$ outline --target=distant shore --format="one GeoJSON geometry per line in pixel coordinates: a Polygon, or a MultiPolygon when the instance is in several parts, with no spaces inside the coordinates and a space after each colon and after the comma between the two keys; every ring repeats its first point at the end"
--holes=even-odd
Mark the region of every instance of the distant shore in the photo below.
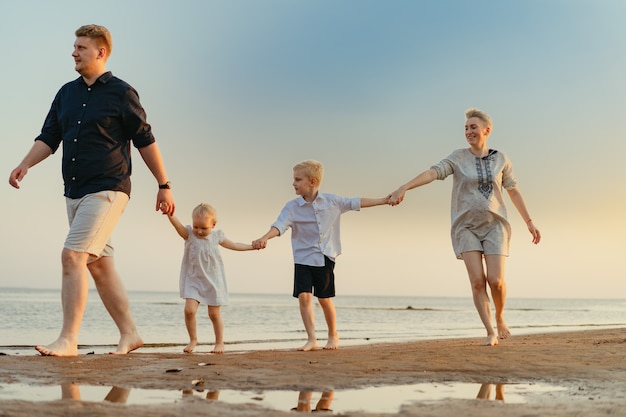
{"type": "MultiPolygon", "coordinates": [[[[556,385],[567,388],[556,395],[523,404],[510,404],[505,401],[454,400],[417,402],[404,407],[397,415],[443,416],[448,417],[498,416],[519,417],[531,415],[553,416],[586,416],[619,415],[626,407],[623,381],[626,381],[626,328],[588,331],[514,336],[495,347],[480,347],[478,338],[440,340],[344,347],[336,351],[301,352],[268,350],[220,355],[137,352],[122,356],[101,354],[64,358],[6,355],[0,357],[0,387],[12,384],[47,384],[75,386],[90,385],[147,389],[191,389],[194,381],[204,380],[224,390],[309,390],[317,392],[376,386],[428,383],[462,382],[500,384],[541,384],[556,385]]],[[[253,404],[231,404],[219,401],[187,401],[168,404],[130,405],[107,402],[67,401],[38,402],[39,401],[0,400],[0,416],[76,416],[81,415],[117,417],[121,414],[139,417],[192,416],[220,415],[225,416],[271,416],[294,415],[288,411],[272,410],[253,404]]],[[[377,416],[382,414],[363,412],[362,416],[377,416]]]]}

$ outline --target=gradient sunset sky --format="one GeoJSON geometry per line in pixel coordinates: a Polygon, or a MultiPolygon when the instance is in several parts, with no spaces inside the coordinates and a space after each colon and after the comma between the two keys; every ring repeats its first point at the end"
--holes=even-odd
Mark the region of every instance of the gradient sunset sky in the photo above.
{"type": "MultiPolygon", "coordinates": [[[[60,167],[60,152],[30,170],[19,191],[7,185],[8,176],[33,144],[57,89],[77,76],[71,55],[75,28],[91,22],[109,27],[115,43],[107,69],[137,88],[165,160],[181,221],[190,224],[192,207],[205,200],[218,209],[218,225],[232,241],[250,242],[264,234],[293,193],[291,167],[302,159],[317,159],[326,166],[321,190],[347,196],[382,197],[466,143],[463,132],[465,108],[477,107],[491,113],[495,125],[488,145],[509,155],[522,192],[543,239],[536,247],[508,196],[506,200],[513,231],[511,254],[506,263],[509,297],[625,298],[626,268],[621,262],[626,248],[626,145],[624,123],[626,107],[626,2],[619,0],[435,1],[299,0],[157,1],[21,1],[4,2],[0,19],[1,74],[0,79],[0,127],[3,149],[0,160],[6,186],[0,187],[2,221],[0,287],[60,288],[60,255],[67,228],[60,167]]],[[[451,178],[409,192],[400,207],[380,206],[342,215],[343,252],[336,265],[338,295],[472,296],[463,262],[455,259],[449,238],[451,178]]],[[[118,269],[129,290],[177,291],[183,243],[165,217],[155,212],[156,183],[135,150],[132,199],[113,236],[118,269]]],[[[289,235],[271,240],[266,250],[257,252],[222,251],[230,291],[291,294],[293,267],[289,235]]]]}

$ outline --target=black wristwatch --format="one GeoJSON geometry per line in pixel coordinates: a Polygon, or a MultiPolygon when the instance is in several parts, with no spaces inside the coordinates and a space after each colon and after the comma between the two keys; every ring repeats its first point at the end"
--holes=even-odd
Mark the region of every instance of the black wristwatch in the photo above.
{"type": "Polygon", "coordinates": [[[159,189],[171,189],[171,183],[172,182],[168,181],[167,182],[163,184],[159,184],[159,189]]]}

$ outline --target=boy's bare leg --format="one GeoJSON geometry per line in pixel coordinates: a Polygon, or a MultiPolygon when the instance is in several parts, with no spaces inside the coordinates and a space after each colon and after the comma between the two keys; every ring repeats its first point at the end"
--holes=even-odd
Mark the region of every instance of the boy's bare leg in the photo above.
{"type": "Polygon", "coordinates": [[[331,350],[338,349],[339,345],[339,339],[336,327],[336,312],[334,304],[331,298],[318,298],[319,303],[323,310],[326,321],[328,328],[328,340],[326,345],[323,349],[331,350]]]}
{"type": "Polygon", "coordinates": [[[468,274],[472,290],[474,304],[478,312],[480,318],[487,331],[487,337],[482,344],[484,346],[494,346],[498,344],[498,340],[492,324],[491,309],[491,304],[486,289],[487,283],[483,268],[482,255],[479,251],[463,252],[463,258],[468,274]]]}
{"type": "Polygon", "coordinates": [[[208,306],[208,314],[213,326],[215,337],[215,345],[211,353],[220,354],[224,353],[225,349],[223,336],[224,332],[224,326],[220,311],[220,306],[208,306]]]}
{"type": "Polygon", "coordinates": [[[105,307],[118,328],[120,335],[120,339],[116,350],[108,353],[115,354],[126,354],[142,346],[143,342],[137,331],[130,309],[127,293],[117,272],[114,265],[114,258],[110,256],[106,256],[88,264],[88,267],[94,280],[95,285],[101,299],[105,307]]]}
{"type": "Polygon", "coordinates": [[[190,339],[189,343],[184,349],[184,353],[192,353],[198,342],[197,333],[196,317],[197,311],[199,306],[199,302],[194,299],[187,298],[185,301],[184,315],[186,328],[190,339]]]}
{"type": "Polygon", "coordinates": [[[300,351],[305,351],[316,350],[318,346],[315,332],[314,315],[312,303],[313,294],[304,292],[299,294],[298,297],[301,315],[308,339],[305,345],[298,349],[300,351]]]}
{"type": "Polygon", "coordinates": [[[507,291],[506,284],[504,277],[504,271],[505,257],[501,255],[487,255],[485,258],[487,269],[487,280],[489,284],[495,308],[495,313],[498,335],[499,339],[507,339],[511,334],[504,318],[504,308],[506,300],[506,295],[507,291]]]}
{"type": "Polygon", "coordinates": [[[35,348],[41,355],[50,356],[78,356],[78,336],[88,297],[89,279],[89,274],[86,265],[88,254],[76,252],[67,249],[63,249],[62,256],[62,286],[61,293],[63,316],[63,323],[61,332],[57,340],[48,345],[42,346],[36,346],[35,348]]]}

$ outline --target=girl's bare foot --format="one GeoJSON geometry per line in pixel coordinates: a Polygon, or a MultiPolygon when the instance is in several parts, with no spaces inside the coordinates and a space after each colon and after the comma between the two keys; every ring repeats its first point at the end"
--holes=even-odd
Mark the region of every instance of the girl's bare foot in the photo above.
{"type": "Polygon", "coordinates": [[[339,340],[338,335],[334,335],[336,336],[329,337],[327,343],[323,349],[328,350],[335,350],[339,348],[339,340]]]}
{"type": "Polygon", "coordinates": [[[225,350],[224,343],[216,343],[211,353],[218,354],[223,354],[225,350]]]}
{"type": "Polygon", "coordinates": [[[189,342],[189,343],[184,349],[183,351],[186,353],[192,353],[195,348],[197,344],[197,340],[193,340],[189,342]]]}
{"type": "Polygon", "coordinates": [[[111,354],[127,354],[143,346],[143,341],[136,332],[135,334],[129,335],[125,335],[121,336],[117,349],[112,352],[108,352],[111,354]]]}
{"type": "Polygon", "coordinates": [[[77,345],[68,341],[68,340],[64,338],[60,338],[51,344],[44,346],[35,346],[35,348],[41,355],[46,356],[77,356],[78,352],[77,345]]]}
{"type": "Polygon", "coordinates": [[[298,351],[309,351],[316,350],[318,346],[317,340],[313,340],[315,341],[308,341],[305,345],[300,348],[298,348],[298,351]]]}

